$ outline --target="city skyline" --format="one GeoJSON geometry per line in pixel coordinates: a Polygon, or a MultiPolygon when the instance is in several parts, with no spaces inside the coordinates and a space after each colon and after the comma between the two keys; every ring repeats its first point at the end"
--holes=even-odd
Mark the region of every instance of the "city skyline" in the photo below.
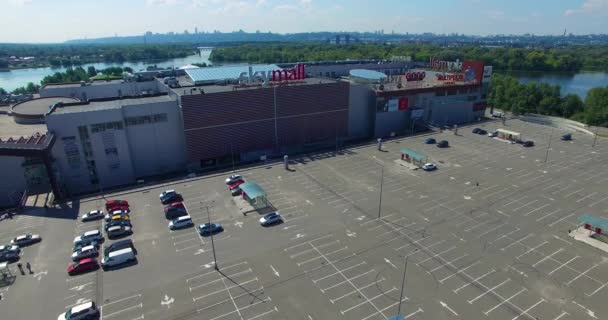
{"type": "Polygon", "coordinates": [[[564,31],[575,34],[594,34],[605,33],[608,28],[608,0],[571,0],[560,4],[550,0],[529,1],[517,0],[506,2],[487,0],[446,0],[429,2],[388,0],[375,3],[373,7],[363,0],[146,0],[128,2],[113,0],[104,1],[103,7],[94,1],[58,0],[54,1],[30,0],[0,0],[0,5],[5,13],[3,20],[4,30],[17,30],[0,34],[0,42],[32,42],[53,43],[75,39],[139,35],[146,33],[189,32],[230,32],[238,30],[283,33],[330,31],[371,32],[382,30],[386,33],[424,33],[481,35],[514,34],[561,35],[564,31]]]}

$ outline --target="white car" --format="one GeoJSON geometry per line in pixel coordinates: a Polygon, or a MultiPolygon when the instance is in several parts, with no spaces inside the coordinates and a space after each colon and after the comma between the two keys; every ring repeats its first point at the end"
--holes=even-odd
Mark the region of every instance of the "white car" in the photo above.
{"type": "Polygon", "coordinates": [[[437,169],[437,166],[433,163],[427,163],[422,166],[423,171],[424,170],[427,171],[431,171],[437,169]]]}
{"type": "Polygon", "coordinates": [[[81,260],[85,258],[97,257],[98,255],[98,250],[93,245],[89,245],[89,246],[82,247],[82,248],[72,254],[71,259],[76,262],[81,260]]]}
{"type": "Polygon", "coordinates": [[[103,242],[103,236],[100,230],[91,230],[93,231],[88,231],[79,236],[75,237],[73,241],[74,245],[80,244],[81,242],[90,241],[94,241],[103,242]]]}
{"type": "Polygon", "coordinates": [[[498,136],[498,132],[496,131],[492,131],[494,132],[489,132],[488,135],[488,137],[496,137],[498,136]]]}
{"type": "Polygon", "coordinates": [[[225,182],[228,186],[229,185],[239,180],[241,180],[244,178],[240,175],[235,175],[237,174],[233,175],[232,175],[227,178],[226,178],[225,182]]]}
{"type": "Polygon", "coordinates": [[[93,319],[99,317],[99,311],[96,306],[94,302],[90,301],[73,307],[64,313],[60,314],[57,319],[60,320],[76,320],[93,319]]]}
{"type": "Polygon", "coordinates": [[[280,216],[279,212],[273,212],[263,216],[259,221],[262,226],[268,226],[273,224],[282,222],[283,221],[281,216],[280,216]]]}
{"type": "Polygon", "coordinates": [[[192,220],[190,216],[188,215],[184,215],[186,216],[181,216],[176,218],[169,222],[168,226],[170,230],[178,229],[192,226],[194,225],[192,220]]]}
{"type": "Polygon", "coordinates": [[[82,215],[81,219],[83,222],[95,220],[99,219],[103,217],[103,211],[101,210],[95,210],[91,211],[82,215]]]}
{"type": "Polygon", "coordinates": [[[107,234],[109,238],[118,237],[124,235],[131,234],[133,229],[129,226],[121,225],[117,226],[113,226],[107,229],[107,234]]]}
{"type": "Polygon", "coordinates": [[[37,234],[26,234],[17,237],[11,240],[10,242],[12,245],[16,245],[21,247],[24,246],[39,242],[41,241],[41,237],[37,234]]]}

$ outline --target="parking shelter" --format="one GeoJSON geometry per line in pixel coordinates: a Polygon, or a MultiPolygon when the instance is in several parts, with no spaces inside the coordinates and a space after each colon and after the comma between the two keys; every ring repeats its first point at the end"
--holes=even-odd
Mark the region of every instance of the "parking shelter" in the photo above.
{"type": "Polygon", "coordinates": [[[418,152],[411,149],[402,149],[401,151],[400,149],[401,156],[401,160],[408,162],[420,167],[424,165],[428,160],[428,156],[424,154],[418,152]]]}
{"type": "Polygon", "coordinates": [[[504,129],[499,129],[495,130],[498,132],[498,137],[505,140],[513,141],[517,141],[521,140],[521,135],[520,133],[504,129]]]}
{"type": "Polygon", "coordinates": [[[254,209],[259,209],[267,207],[269,205],[268,203],[267,196],[264,190],[257,184],[253,182],[245,182],[239,186],[242,192],[242,198],[249,202],[254,209]]]}
{"type": "Polygon", "coordinates": [[[592,231],[598,234],[604,234],[604,235],[608,234],[608,220],[588,214],[582,214],[577,220],[583,225],[585,229],[592,231]]]}

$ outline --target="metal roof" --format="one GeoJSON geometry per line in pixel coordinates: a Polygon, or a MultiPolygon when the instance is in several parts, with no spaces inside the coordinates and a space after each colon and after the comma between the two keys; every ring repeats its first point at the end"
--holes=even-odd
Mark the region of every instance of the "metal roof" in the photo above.
{"type": "Polygon", "coordinates": [[[354,69],[349,72],[350,76],[359,78],[364,79],[370,81],[381,81],[386,79],[387,77],[384,73],[372,70],[362,69],[354,69]]]}
{"type": "Polygon", "coordinates": [[[428,158],[427,157],[427,156],[421,153],[415,151],[411,149],[402,149],[399,151],[403,154],[406,154],[410,156],[412,158],[417,161],[422,161],[428,158]]]}
{"type": "MultiPolygon", "coordinates": [[[[195,83],[204,82],[209,82],[225,80],[237,80],[243,72],[248,73],[250,65],[242,65],[240,66],[212,67],[208,67],[192,69],[186,69],[185,71],[188,75],[195,83]]],[[[251,65],[252,73],[262,71],[283,70],[275,64],[269,64],[267,65],[251,65]]]]}
{"type": "Polygon", "coordinates": [[[588,214],[582,214],[578,219],[578,221],[584,224],[588,224],[596,228],[601,228],[602,230],[603,231],[608,230],[608,220],[588,214]]]}
{"type": "Polygon", "coordinates": [[[253,182],[248,182],[241,184],[239,187],[249,198],[253,199],[261,197],[266,197],[266,194],[262,188],[257,184],[253,182]]]}

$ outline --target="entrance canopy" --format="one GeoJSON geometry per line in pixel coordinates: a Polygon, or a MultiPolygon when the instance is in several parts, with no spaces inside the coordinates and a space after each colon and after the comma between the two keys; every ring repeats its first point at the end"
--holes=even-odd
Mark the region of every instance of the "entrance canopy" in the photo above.
{"type": "Polygon", "coordinates": [[[263,208],[268,206],[267,196],[264,190],[257,184],[253,182],[246,182],[239,186],[243,194],[243,198],[249,202],[255,209],[263,208]]]}
{"type": "Polygon", "coordinates": [[[586,229],[594,231],[597,233],[604,233],[608,231],[608,220],[588,214],[582,214],[578,219],[579,222],[584,225],[586,229]]]}
{"type": "Polygon", "coordinates": [[[401,155],[401,159],[405,161],[410,162],[416,165],[421,166],[425,163],[427,162],[428,156],[424,154],[418,152],[411,149],[401,149],[400,151],[401,155]]]}

